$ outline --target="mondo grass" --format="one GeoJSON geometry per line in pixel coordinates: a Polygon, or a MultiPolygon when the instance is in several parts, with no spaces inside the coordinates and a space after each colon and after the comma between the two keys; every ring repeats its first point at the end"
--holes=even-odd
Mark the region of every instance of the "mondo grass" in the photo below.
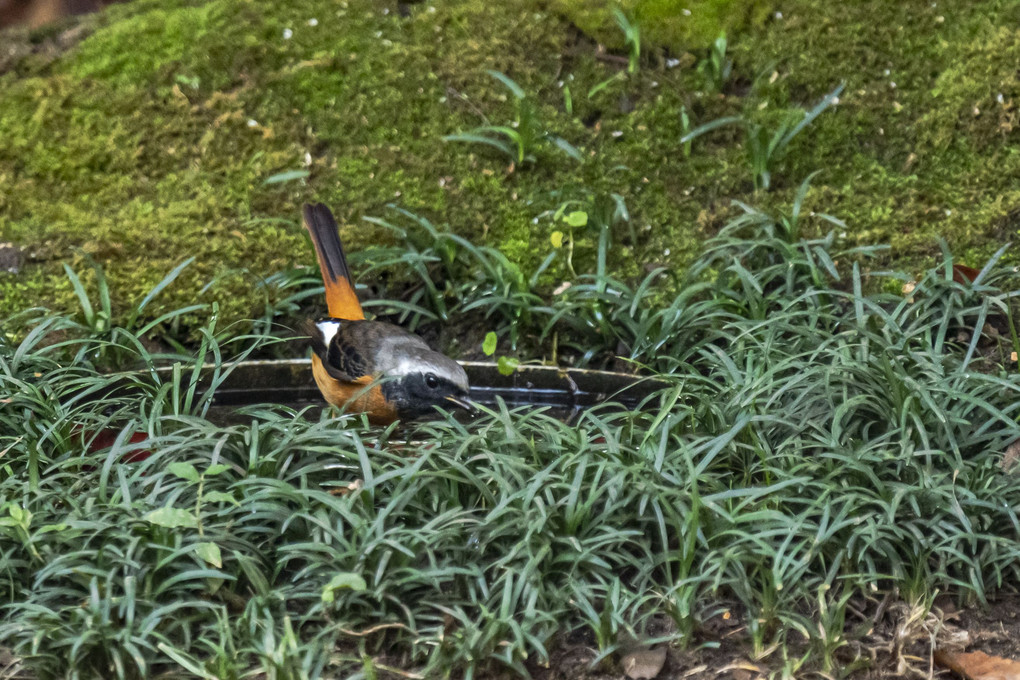
{"type": "MultiPolygon", "coordinates": [[[[963,602],[985,602],[999,588],[1020,583],[1020,484],[1001,466],[1003,449],[1020,437],[1020,379],[1007,360],[1016,347],[1011,273],[992,261],[973,282],[954,282],[951,257],[901,295],[902,277],[866,271],[868,250],[843,249],[837,236],[803,239],[799,200],[787,215],[769,216],[750,207],[707,246],[679,298],[653,307],[656,274],[634,286],[610,280],[578,281],[571,294],[536,302],[526,316],[500,298],[498,314],[575,340],[626,346],[629,358],[656,372],[664,386],[638,410],[595,407],[566,424],[544,409],[497,404],[466,424],[445,417],[397,431],[366,428],[357,420],[270,404],[241,410],[228,426],[207,419],[208,398],[195,391],[193,365],[250,351],[266,338],[248,337],[231,346],[211,321],[194,356],[174,355],[175,372],[107,373],[109,356],[146,369],[154,363],[142,346],[105,327],[96,332],[59,317],[36,315],[0,338],[0,595],[0,639],[36,677],[139,678],[164,673],[210,678],[374,677],[388,667],[425,677],[483,677],[497,670],[524,675],[566,641],[582,635],[604,661],[634,637],[685,646],[704,644],[706,622],[724,610],[743,620],[755,655],[827,674],[855,662],[847,619],[880,592],[928,607],[936,592],[950,592],[963,602]],[[131,392],[106,393],[130,375],[131,392]]],[[[469,246],[452,239],[428,257],[455,272],[469,246]]]]}

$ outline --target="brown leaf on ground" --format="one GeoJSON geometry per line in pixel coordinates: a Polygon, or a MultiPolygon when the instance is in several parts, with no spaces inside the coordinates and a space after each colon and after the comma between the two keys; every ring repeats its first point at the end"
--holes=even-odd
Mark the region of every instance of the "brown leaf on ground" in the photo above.
{"type": "Polygon", "coordinates": [[[756,678],[761,678],[766,671],[763,667],[744,660],[739,660],[722,668],[717,671],[717,677],[723,678],[727,677],[733,680],[752,680],[756,678]]]}
{"type": "Polygon", "coordinates": [[[655,649],[641,650],[629,653],[621,661],[621,665],[627,676],[633,680],[651,680],[659,675],[665,663],[667,652],[666,646],[655,649]]]}
{"type": "Polygon", "coordinates": [[[968,680],[1020,680],[1020,662],[995,656],[991,656],[983,652],[959,653],[941,650],[937,650],[934,656],[935,662],[968,680]]]}
{"type": "Polygon", "coordinates": [[[1005,451],[999,466],[1004,471],[1009,472],[1016,464],[1020,458],[1020,438],[1008,446],[1005,451]]]}
{"type": "Polygon", "coordinates": [[[349,483],[346,487],[330,489],[329,494],[334,495],[345,496],[352,492],[360,490],[363,485],[363,480],[358,479],[353,482],[349,483]]]}
{"type": "Polygon", "coordinates": [[[973,282],[980,273],[981,270],[963,265],[959,264],[954,264],[952,268],[953,270],[953,280],[960,284],[973,282]]]}

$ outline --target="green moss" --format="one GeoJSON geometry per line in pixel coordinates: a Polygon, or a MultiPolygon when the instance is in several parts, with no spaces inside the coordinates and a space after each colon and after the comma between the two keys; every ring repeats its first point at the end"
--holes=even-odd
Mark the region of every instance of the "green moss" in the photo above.
{"type": "Polygon", "coordinates": [[[960,53],[938,77],[932,90],[933,106],[921,117],[919,129],[925,144],[938,150],[954,146],[962,139],[973,144],[975,148],[982,151],[1008,142],[1020,128],[1020,115],[1017,108],[1020,101],[1020,78],[1016,66],[1020,57],[1020,31],[1012,26],[990,26],[979,39],[961,49],[960,53]]]}
{"type": "MultiPolygon", "coordinates": [[[[531,0],[497,3],[470,0],[414,5],[407,19],[378,2],[352,0],[329,8],[310,0],[272,4],[238,0],[137,0],[89,20],[99,28],[76,48],[29,77],[17,69],[0,78],[0,240],[14,240],[30,254],[22,275],[0,277],[0,315],[32,303],[74,308],[60,263],[84,266],[76,252],[89,253],[105,266],[121,313],[189,254],[200,258],[161,299],[163,307],[217,300],[225,323],[261,310],[262,296],[251,284],[277,271],[313,261],[298,218],[300,202],[315,198],[335,206],[352,251],[392,236],[359,218],[383,213],[394,202],[479,243],[494,245],[530,272],[549,253],[550,222],[532,220],[568,198],[618,193],[630,209],[635,240],[626,224],[615,234],[610,266],[617,277],[632,278],[659,264],[677,270],[733,210],[732,198],[767,206],[785,206],[802,179],[819,168],[807,207],[843,218],[853,242],[893,244],[890,263],[914,270],[938,254],[940,236],[974,264],[1016,235],[1020,157],[1013,124],[1017,55],[1016,10],[1004,2],[980,2],[944,9],[927,1],[843,3],[786,0],[781,16],[760,24],[762,4],[707,2],[685,4],[693,13],[682,25],[713,38],[724,15],[745,27],[730,36],[735,73],[721,94],[708,93],[691,63],[673,69],[650,58],[637,75],[620,78],[620,65],[600,59],[563,16],[531,0]],[[790,112],[811,106],[841,81],[848,83],[840,104],[800,135],[774,170],[774,192],[754,195],[740,128],[726,127],[696,140],[689,158],[682,151],[681,106],[694,126],[725,115],[741,115],[768,128],[790,112]],[[582,164],[549,147],[539,148],[537,164],[509,171],[506,159],[482,147],[441,142],[445,134],[513,120],[514,108],[504,88],[484,73],[489,68],[507,73],[526,89],[543,127],[583,150],[582,164]],[[265,186],[267,176],[302,167],[309,179],[265,186]],[[573,116],[566,113],[564,88],[572,93],[573,116]]],[[[644,25],[645,53],[690,39],[657,35],[665,12],[680,20],[673,2],[627,4],[644,25]]],[[[578,272],[593,269],[595,240],[581,232],[574,257],[578,272]]],[[[557,263],[548,278],[565,275],[557,263]]]]}
{"type": "Polygon", "coordinates": [[[567,17],[584,32],[594,37],[600,42],[615,48],[623,48],[623,36],[616,24],[611,11],[613,7],[621,7],[640,28],[643,41],[677,51],[702,49],[710,45],[721,32],[734,33],[761,26],[774,4],[767,0],[625,0],[621,2],[592,2],[588,0],[554,0],[553,6],[567,17]]]}

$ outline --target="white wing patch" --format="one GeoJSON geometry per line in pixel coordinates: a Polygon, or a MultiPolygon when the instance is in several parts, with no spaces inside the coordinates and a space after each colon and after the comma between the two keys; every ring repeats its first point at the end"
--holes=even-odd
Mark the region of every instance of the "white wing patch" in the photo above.
{"type": "Polygon", "coordinates": [[[327,319],[316,322],[316,326],[322,334],[324,345],[329,346],[339,329],[340,325],[339,321],[327,319]]]}

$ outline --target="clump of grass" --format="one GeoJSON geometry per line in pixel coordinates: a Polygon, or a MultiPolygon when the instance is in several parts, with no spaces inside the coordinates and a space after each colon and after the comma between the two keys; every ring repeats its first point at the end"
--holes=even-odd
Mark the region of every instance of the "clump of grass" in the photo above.
{"type": "Polygon", "coordinates": [[[496,248],[475,245],[463,237],[442,230],[423,217],[391,206],[396,221],[379,218],[365,218],[370,222],[382,226],[397,235],[399,246],[369,249],[357,258],[372,263],[369,271],[397,267],[414,273],[414,287],[409,299],[401,301],[365,301],[365,307],[380,307],[383,312],[396,313],[398,321],[414,329],[425,319],[445,322],[458,314],[477,312],[494,325],[496,331],[509,337],[512,348],[516,350],[521,332],[531,328],[533,314],[543,303],[536,291],[539,278],[552,261],[554,254],[550,254],[536,271],[528,275],[496,248]]]}
{"type": "Polygon", "coordinates": [[[708,91],[722,91],[729,80],[732,72],[733,63],[727,54],[728,41],[724,30],[713,42],[706,57],[698,63],[697,69],[704,79],[708,91]]]}
{"type": "MultiPolygon", "coordinates": [[[[609,320],[632,359],[655,369],[664,386],[639,409],[595,408],[568,425],[541,409],[495,404],[470,424],[442,418],[404,431],[366,429],[358,420],[268,404],[240,410],[232,425],[212,422],[196,389],[193,368],[211,356],[222,364],[224,339],[209,319],[205,345],[169,372],[106,373],[90,358],[101,339],[67,332],[76,322],[43,314],[7,322],[0,344],[0,584],[6,604],[0,615],[0,638],[36,676],[132,678],[185,671],[199,677],[369,675],[393,665],[426,677],[479,677],[500,668],[522,676],[571,634],[583,635],[605,660],[634,636],[690,645],[713,614],[724,609],[745,620],[750,647],[767,660],[801,637],[808,641],[801,671],[833,669],[851,632],[842,627],[848,611],[865,609],[871,593],[896,591],[923,605],[939,590],[981,602],[1019,574],[1018,487],[998,465],[1004,446],[1020,437],[1020,379],[996,362],[984,324],[1008,316],[1017,294],[998,287],[1008,274],[992,260],[976,283],[953,282],[951,260],[925,274],[909,296],[879,292],[901,278],[865,269],[869,251],[844,247],[837,233],[804,239],[804,186],[787,214],[769,214],[748,206],[714,239],[685,279],[680,299],[653,306],[654,274],[634,287],[603,278],[542,306],[589,305],[609,320]],[[115,381],[129,380],[132,390],[104,395],[115,381]]],[[[463,277],[464,257],[491,257],[437,231],[417,260],[463,277]]],[[[127,343],[132,365],[151,365],[143,346],[127,343]]],[[[485,285],[454,277],[449,286],[485,285]]]]}
{"type": "Polygon", "coordinates": [[[500,151],[509,161],[514,168],[537,162],[539,150],[548,143],[579,163],[583,158],[577,148],[561,137],[549,131],[541,120],[536,104],[514,80],[500,72],[489,70],[488,74],[503,85],[509,92],[514,102],[514,119],[507,125],[483,125],[465,133],[460,133],[443,136],[443,140],[449,142],[462,142],[487,145],[500,151]]]}
{"type": "Polygon", "coordinates": [[[741,116],[728,116],[708,122],[686,133],[680,141],[683,145],[706,133],[724,126],[734,124],[742,126],[745,131],[745,146],[755,190],[770,189],[772,182],[772,174],[776,166],[785,156],[792,141],[823,112],[836,103],[844,86],[840,84],[811,109],[803,112],[792,112],[782,117],[773,130],[760,123],[741,116]]]}
{"type": "Polygon", "coordinates": [[[637,73],[640,64],[641,52],[641,38],[640,25],[629,17],[620,7],[613,7],[613,16],[617,25],[623,33],[624,37],[624,43],[628,50],[628,62],[627,73],[632,74],[637,73]]]}

